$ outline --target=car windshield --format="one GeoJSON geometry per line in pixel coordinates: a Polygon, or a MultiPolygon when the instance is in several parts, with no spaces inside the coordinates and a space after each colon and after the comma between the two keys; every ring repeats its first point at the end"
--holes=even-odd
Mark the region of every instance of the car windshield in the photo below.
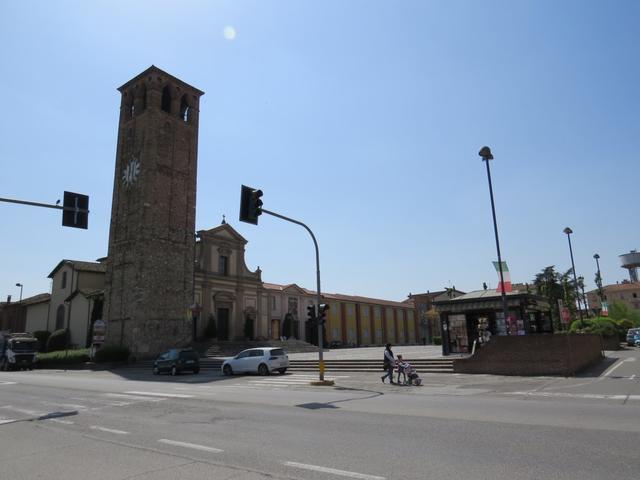
{"type": "Polygon", "coordinates": [[[184,352],[180,352],[180,358],[182,359],[189,360],[193,360],[198,359],[198,356],[196,352],[194,351],[182,351],[184,352]]]}

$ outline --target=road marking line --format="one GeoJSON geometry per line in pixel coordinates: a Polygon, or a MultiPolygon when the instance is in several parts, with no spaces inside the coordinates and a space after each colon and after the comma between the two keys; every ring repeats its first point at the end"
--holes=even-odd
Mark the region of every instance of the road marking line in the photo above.
{"type": "Polygon", "coordinates": [[[294,462],[284,462],[284,465],[287,466],[309,470],[316,471],[354,478],[366,480],[386,480],[386,477],[364,474],[360,473],[341,470],[325,467],[294,462]]]}
{"type": "Polygon", "coordinates": [[[85,410],[89,408],[83,405],[70,404],[53,402],[40,402],[45,405],[58,406],[71,408],[77,410],[85,410]]]}
{"type": "Polygon", "coordinates": [[[72,421],[71,421],[56,419],[50,419],[50,421],[57,423],[68,425],[72,425],[76,423],[72,421]]]}
{"type": "Polygon", "coordinates": [[[634,380],[636,376],[636,374],[634,374],[630,377],[629,378],[630,380],[634,380]]]}
{"type": "Polygon", "coordinates": [[[17,382],[5,381],[0,381],[0,385],[13,385],[17,384],[17,382]]]}
{"type": "Polygon", "coordinates": [[[0,419],[0,425],[5,424],[13,423],[19,421],[16,419],[0,419]]]}
{"type": "Polygon", "coordinates": [[[618,400],[622,400],[626,399],[631,400],[640,400],[640,395],[610,394],[582,394],[559,392],[529,392],[524,391],[520,392],[505,392],[504,395],[517,395],[534,396],[547,397],[570,398],[599,399],[618,400]]]}
{"type": "Polygon", "coordinates": [[[139,395],[157,397],[162,397],[185,398],[192,398],[195,396],[191,395],[171,393],[150,392],[138,391],[126,391],[125,394],[139,395]]]}
{"type": "Polygon", "coordinates": [[[17,412],[29,415],[37,416],[41,416],[46,414],[46,412],[41,412],[32,410],[24,409],[17,408],[10,405],[6,405],[8,406],[1,406],[0,408],[12,410],[17,412]]]}
{"type": "Polygon", "coordinates": [[[613,371],[627,362],[635,361],[635,358],[631,357],[621,361],[619,363],[617,362],[604,372],[602,376],[606,377],[610,376],[613,371]]]}
{"type": "Polygon", "coordinates": [[[170,445],[177,446],[199,450],[214,453],[221,453],[225,451],[220,449],[219,449],[202,445],[165,439],[159,439],[158,442],[170,445]]]}
{"type": "MultiPolygon", "coordinates": [[[[148,401],[153,402],[159,402],[167,399],[164,398],[151,398],[147,396],[133,395],[114,393],[106,393],[105,396],[125,399],[130,400],[148,401]]],[[[125,404],[130,404],[129,402],[125,404]]]]}
{"type": "Polygon", "coordinates": [[[130,433],[125,431],[120,430],[107,428],[98,426],[90,426],[91,429],[96,430],[102,431],[104,432],[117,434],[122,435],[127,435],[130,433]]]}

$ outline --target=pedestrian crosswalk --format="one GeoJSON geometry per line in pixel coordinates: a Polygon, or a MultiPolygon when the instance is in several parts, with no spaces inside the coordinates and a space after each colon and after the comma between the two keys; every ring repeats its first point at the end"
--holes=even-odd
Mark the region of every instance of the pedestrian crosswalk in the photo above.
{"type": "MultiPolygon", "coordinates": [[[[246,382],[240,382],[229,385],[224,385],[220,388],[231,389],[241,388],[248,389],[259,389],[268,388],[277,389],[288,388],[298,386],[308,386],[311,381],[318,380],[318,374],[292,374],[288,375],[259,377],[249,377],[246,382]]],[[[336,380],[350,377],[345,375],[334,375],[330,376],[325,376],[325,380],[336,380]]]]}
{"type": "Polygon", "coordinates": [[[124,407],[144,403],[155,403],[177,398],[191,398],[193,395],[187,395],[171,393],[149,392],[139,392],[109,392],[88,396],[77,396],[60,399],[54,399],[44,400],[38,397],[21,395],[19,404],[0,404],[0,425],[24,421],[43,420],[49,420],[64,424],[74,424],[70,419],[62,420],[58,417],[67,416],[71,417],[80,414],[98,414],[101,409],[124,407]]]}

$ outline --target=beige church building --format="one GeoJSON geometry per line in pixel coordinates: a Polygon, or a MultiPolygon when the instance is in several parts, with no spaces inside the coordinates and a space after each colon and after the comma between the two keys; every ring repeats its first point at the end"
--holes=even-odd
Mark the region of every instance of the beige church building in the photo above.
{"type": "MultiPolygon", "coordinates": [[[[203,335],[208,321],[216,321],[218,340],[235,340],[247,338],[246,332],[250,332],[250,339],[278,339],[284,336],[309,341],[313,338],[311,328],[317,328],[308,324],[307,307],[316,303],[316,292],[295,284],[281,285],[263,282],[261,269],[250,271],[245,262],[245,249],[247,242],[230,224],[224,223],[215,228],[198,232],[196,248],[195,291],[196,302],[201,306],[199,330],[199,336],[203,335]]],[[[389,342],[396,344],[418,344],[419,328],[412,301],[399,302],[341,294],[323,293],[323,302],[331,306],[327,316],[326,339],[329,343],[354,346],[379,345],[389,342]]]]}

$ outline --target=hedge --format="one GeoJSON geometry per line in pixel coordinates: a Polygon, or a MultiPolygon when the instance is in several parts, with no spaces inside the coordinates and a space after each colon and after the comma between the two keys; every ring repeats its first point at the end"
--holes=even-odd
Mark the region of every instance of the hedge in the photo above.
{"type": "Polygon", "coordinates": [[[47,352],[52,352],[66,349],[68,345],[69,332],[67,329],[55,330],[48,339],[46,348],[47,352]]]}
{"type": "Polygon", "coordinates": [[[77,349],[79,350],[58,351],[38,354],[38,365],[40,368],[44,368],[62,365],[68,365],[79,364],[87,362],[90,360],[89,355],[89,349],[77,349]]]}
{"type": "Polygon", "coordinates": [[[112,345],[106,345],[97,350],[94,356],[94,360],[98,363],[103,362],[110,362],[125,361],[128,359],[130,352],[128,348],[124,346],[112,345]]]}

